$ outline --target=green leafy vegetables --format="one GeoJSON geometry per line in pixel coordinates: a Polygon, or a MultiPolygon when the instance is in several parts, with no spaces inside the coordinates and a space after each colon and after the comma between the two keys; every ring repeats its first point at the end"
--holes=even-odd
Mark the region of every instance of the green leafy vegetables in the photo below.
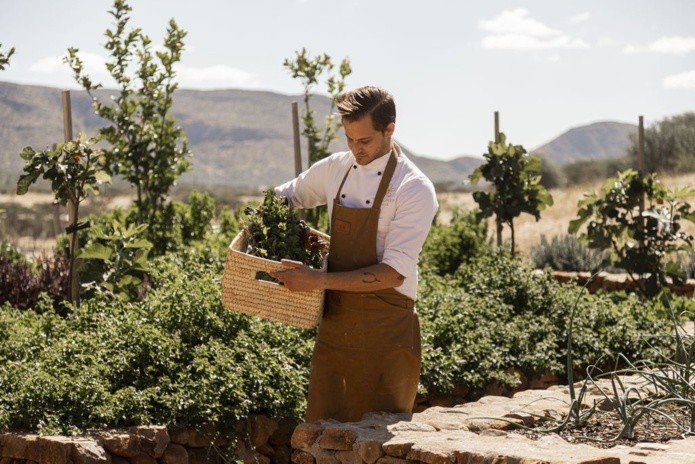
{"type": "Polygon", "coordinates": [[[244,212],[247,218],[243,226],[243,230],[248,240],[247,254],[273,260],[288,259],[298,261],[308,265],[315,269],[321,269],[328,250],[328,242],[317,232],[312,229],[301,219],[286,197],[278,197],[271,188],[265,192],[264,200],[257,208],[247,207],[244,212]]]}

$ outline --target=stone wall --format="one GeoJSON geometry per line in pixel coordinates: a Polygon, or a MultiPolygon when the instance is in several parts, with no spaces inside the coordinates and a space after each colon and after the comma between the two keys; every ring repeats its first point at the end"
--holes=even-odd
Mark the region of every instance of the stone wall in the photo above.
{"type": "MultiPolygon", "coordinates": [[[[579,286],[585,286],[588,281],[587,290],[591,293],[595,293],[600,290],[608,292],[619,291],[636,291],[637,287],[628,274],[611,274],[603,272],[598,274],[590,281],[592,273],[586,272],[571,272],[553,271],[553,276],[558,282],[567,283],[575,280],[579,286]]],[[[695,279],[688,279],[684,286],[669,285],[670,290],[676,295],[692,297],[695,286],[695,279]]],[[[544,271],[538,270],[534,272],[540,273],[544,271]]]]}
{"type": "Polygon", "coordinates": [[[290,440],[297,423],[285,420],[275,421],[265,416],[255,415],[236,425],[230,430],[220,427],[209,427],[199,430],[168,428],[162,426],[134,427],[94,432],[84,437],[45,436],[11,433],[0,435],[0,464],[202,464],[206,463],[219,464],[237,461],[262,464],[280,463],[289,464],[291,455],[290,440]]]}

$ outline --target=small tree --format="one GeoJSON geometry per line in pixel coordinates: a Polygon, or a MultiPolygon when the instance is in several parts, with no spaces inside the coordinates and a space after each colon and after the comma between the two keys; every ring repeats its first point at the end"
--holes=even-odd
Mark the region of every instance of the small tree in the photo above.
{"type": "Polygon", "coordinates": [[[499,224],[507,224],[511,231],[511,254],[515,253],[515,238],[514,219],[523,213],[532,214],[538,222],[540,218],[540,211],[553,204],[552,196],[548,192],[540,183],[540,177],[538,173],[541,163],[539,158],[527,155],[526,150],[520,145],[507,144],[505,135],[501,133],[499,142],[490,141],[488,148],[488,153],[484,154],[486,162],[480,166],[469,176],[471,183],[475,185],[482,177],[494,187],[494,191],[488,192],[477,191],[473,193],[474,200],[478,203],[480,211],[477,215],[479,220],[495,215],[499,224]]]}
{"type": "MultiPolygon", "coordinates": [[[[302,48],[301,52],[295,52],[295,60],[286,59],[284,65],[292,73],[292,77],[300,80],[304,88],[302,118],[304,125],[302,133],[307,140],[308,158],[309,166],[329,155],[329,144],[337,139],[336,135],[342,124],[341,120],[335,117],[334,111],[336,97],[345,89],[345,79],[352,71],[347,57],[340,64],[337,77],[333,72],[335,66],[329,55],[325,54],[311,58],[306,49],[302,48]],[[331,101],[330,108],[324,120],[325,128],[318,127],[314,118],[314,111],[311,107],[310,102],[314,94],[314,87],[319,84],[319,80],[323,75],[327,75],[325,82],[331,101]]],[[[324,221],[327,216],[325,207],[319,207],[307,212],[307,221],[317,227],[323,218],[324,221]]]]}
{"type": "Polygon", "coordinates": [[[675,253],[692,251],[693,236],[681,230],[680,221],[685,220],[695,223],[695,214],[684,198],[695,196],[695,190],[684,189],[673,192],[660,186],[655,173],[642,178],[636,170],[629,169],[619,173],[617,178],[608,179],[599,193],[588,194],[578,204],[578,218],[570,222],[568,233],[577,233],[583,225],[588,225],[579,238],[591,248],[612,251],[609,259],[613,265],[626,270],[643,295],[649,297],[656,296],[667,284],[666,276],[671,277],[677,283],[682,283],[687,276],[678,262],[666,262],[675,253]],[[645,201],[644,208],[639,206],[645,201]]]}
{"type": "MultiPolygon", "coordinates": [[[[70,251],[70,282],[77,278],[75,263],[75,245],[77,238],[79,211],[80,204],[90,193],[99,194],[99,184],[110,181],[110,176],[102,169],[105,162],[105,154],[94,147],[99,138],[87,138],[83,132],[78,139],[61,144],[54,150],[36,151],[30,147],[25,148],[19,155],[27,162],[22,170],[26,173],[21,175],[17,185],[17,195],[22,195],[26,193],[31,185],[41,176],[45,179],[50,181],[56,202],[64,206],[70,201],[75,207],[75,223],[69,225],[68,230],[71,242],[70,251]]],[[[78,295],[72,295],[71,299],[74,303],[79,301],[78,295]]]]}
{"type": "Polygon", "coordinates": [[[309,166],[329,155],[328,147],[332,141],[336,140],[336,135],[342,124],[340,120],[336,118],[333,112],[335,108],[335,98],[345,89],[345,78],[352,72],[348,58],[343,59],[339,67],[339,77],[332,73],[335,66],[328,54],[319,55],[312,59],[304,47],[300,52],[295,52],[295,60],[285,59],[284,66],[292,72],[292,77],[301,81],[304,89],[302,119],[304,126],[302,133],[307,139],[309,166]],[[325,80],[328,93],[331,99],[331,103],[329,111],[325,118],[325,128],[318,127],[314,119],[314,111],[311,107],[310,101],[314,94],[312,89],[319,84],[319,80],[324,74],[328,74],[325,80]]]}
{"type": "MultiPolygon", "coordinates": [[[[6,69],[9,65],[10,61],[10,57],[15,53],[15,49],[11,48],[7,54],[6,54],[0,50],[0,71],[2,71],[6,69]]],[[[2,44],[0,42],[0,49],[2,48],[2,44]]]]}
{"type": "Polygon", "coordinates": [[[128,31],[129,14],[132,9],[124,0],[115,0],[113,10],[109,12],[116,19],[116,30],[106,30],[107,41],[104,47],[111,52],[112,61],[107,64],[107,68],[119,87],[120,93],[110,105],[99,102],[95,93],[102,85],[93,83],[85,73],[76,48],[69,48],[66,61],[73,71],[76,81],[91,95],[96,113],[112,124],[99,131],[112,146],[106,151],[106,169],[112,174],[120,174],[137,189],[136,205],[139,223],[148,223],[150,232],[159,230],[155,225],[158,215],[170,189],[184,172],[189,171],[189,164],[186,158],[190,155],[185,135],[170,112],[173,104],[173,94],[178,86],[174,81],[175,73],[173,66],[180,61],[186,32],[180,29],[172,18],[169,24],[163,50],[153,54],[150,38],[137,29],[128,31]],[[138,67],[133,74],[129,68],[132,63],[139,63],[138,67]]]}

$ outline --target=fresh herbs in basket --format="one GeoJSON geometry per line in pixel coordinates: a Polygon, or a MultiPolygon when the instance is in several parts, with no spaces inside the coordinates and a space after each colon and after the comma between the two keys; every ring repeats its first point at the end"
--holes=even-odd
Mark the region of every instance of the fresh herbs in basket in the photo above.
{"type": "MultiPolygon", "coordinates": [[[[243,226],[243,230],[248,240],[247,253],[254,256],[277,261],[288,259],[298,261],[308,265],[315,269],[321,269],[328,249],[328,244],[300,218],[286,197],[278,197],[273,190],[269,189],[265,193],[264,199],[258,208],[247,207],[244,212],[247,218],[243,226]]],[[[274,280],[264,273],[266,275],[257,277],[266,280],[274,280]]]]}

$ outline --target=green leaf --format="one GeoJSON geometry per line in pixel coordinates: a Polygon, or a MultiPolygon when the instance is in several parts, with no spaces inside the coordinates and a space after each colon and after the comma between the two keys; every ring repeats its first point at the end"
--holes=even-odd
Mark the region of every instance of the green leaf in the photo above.
{"type": "Polygon", "coordinates": [[[143,248],[150,249],[154,246],[151,242],[146,239],[137,239],[133,241],[128,243],[127,243],[125,247],[130,249],[137,248],[143,248]]]}
{"type": "Polygon", "coordinates": [[[34,156],[36,154],[35,150],[32,147],[28,146],[21,151],[20,156],[20,157],[26,161],[30,161],[34,156]]]}
{"type": "Polygon", "coordinates": [[[470,183],[473,185],[477,185],[478,182],[482,176],[482,169],[479,167],[474,170],[472,174],[469,175],[470,183]]]}
{"type": "Polygon", "coordinates": [[[104,171],[96,171],[94,175],[95,178],[97,182],[102,183],[111,183],[111,176],[110,176],[104,171]]]}
{"type": "Polygon", "coordinates": [[[30,185],[34,183],[39,176],[41,175],[41,171],[34,171],[27,174],[20,176],[20,179],[18,181],[16,193],[18,195],[23,195],[27,193],[30,185]]]}
{"type": "Polygon", "coordinates": [[[541,166],[541,159],[537,157],[533,156],[530,156],[526,158],[527,162],[525,168],[524,166],[524,171],[528,172],[531,171],[536,172],[540,170],[541,166]]]}
{"type": "Polygon", "coordinates": [[[108,262],[113,254],[113,250],[99,243],[94,243],[81,250],[78,256],[85,259],[95,259],[104,261],[108,262]]]}
{"type": "Polygon", "coordinates": [[[572,235],[577,234],[577,233],[581,227],[586,221],[588,219],[588,215],[587,217],[581,217],[570,221],[568,228],[568,233],[572,235]]]}

